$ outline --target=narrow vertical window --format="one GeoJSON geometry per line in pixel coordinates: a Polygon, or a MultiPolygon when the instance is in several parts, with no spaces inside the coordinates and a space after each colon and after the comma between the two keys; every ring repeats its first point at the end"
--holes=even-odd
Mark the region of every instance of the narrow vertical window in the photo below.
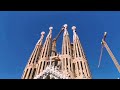
{"type": "Polygon", "coordinates": [[[63,58],[63,71],[65,68],[65,58],[63,58]]]}
{"type": "Polygon", "coordinates": [[[42,56],[43,59],[44,54],[44,50],[42,56]]]}
{"type": "Polygon", "coordinates": [[[28,80],[31,74],[32,68],[31,67],[28,77],[28,80]]]}
{"type": "Polygon", "coordinates": [[[32,63],[34,63],[34,62],[36,58],[36,54],[35,56],[32,63]]]}
{"type": "Polygon", "coordinates": [[[32,75],[32,80],[34,78],[36,70],[36,69],[35,67],[32,75]]]}
{"type": "Polygon", "coordinates": [[[81,67],[83,71],[82,61],[80,61],[81,67]]]}
{"type": "Polygon", "coordinates": [[[45,61],[43,61],[43,71],[45,67],[45,61]]]}
{"type": "Polygon", "coordinates": [[[68,58],[66,58],[66,68],[68,71],[68,58]]]}
{"type": "Polygon", "coordinates": [[[66,47],[66,55],[67,53],[67,45],[66,47]]]}
{"type": "Polygon", "coordinates": [[[47,67],[49,63],[50,62],[47,62],[47,67]]]}
{"type": "Polygon", "coordinates": [[[85,69],[88,77],[88,75],[87,68],[85,63],[84,61],[85,69]]]}
{"type": "Polygon", "coordinates": [[[75,53],[76,51],[76,57],[78,57],[77,52],[77,48],[74,49],[76,49],[75,53]]]}
{"type": "Polygon", "coordinates": [[[78,61],[77,63],[78,67],[78,70],[80,70],[78,61]]]}
{"type": "Polygon", "coordinates": [[[75,63],[73,63],[73,70],[75,76],[75,63]]]}
{"type": "Polygon", "coordinates": [[[69,62],[70,66],[70,70],[72,71],[71,67],[72,69],[71,64],[71,59],[69,60],[70,64],[69,62]]]}
{"type": "Polygon", "coordinates": [[[24,77],[25,79],[28,71],[28,68],[25,73],[24,77]]]}
{"type": "MultiPolygon", "coordinates": [[[[81,57],[80,53],[80,49],[78,48],[79,57],[81,57]]],[[[77,47],[80,47],[78,45],[77,43],[77,47]]]]}
{"type": "Polygon", "coordinates": [[[66,64],[68,67],[68,58],[66,58],[66,64]]]}
{"type": "Polygon", "coordinates": [[[82,73],[84,76],[83,66],[82,61],[80,61],[80,64],[82,69],[82,73]]]}
{"type": "Polygon", "coordinates": [[[42,62],[40,62],[39,73],[40,73],[42,62]]]}

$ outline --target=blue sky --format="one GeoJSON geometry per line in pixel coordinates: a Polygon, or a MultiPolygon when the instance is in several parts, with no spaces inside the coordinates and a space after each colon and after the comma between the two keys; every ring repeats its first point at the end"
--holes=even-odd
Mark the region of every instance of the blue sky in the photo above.
{"type": "MultiPolygon", "coordinates": [[[[99,59],[101,46],[101,40],[105,31],[108,32],[107,38],[106,39],[108,44],[115,56],[119,63],[120,63],[120,57],[119,59],[120,53],[120,44],[119,40],[120,36],[119,37],[120,31],[120,12],[118,11],[1,11],[0,14],[0,78],[3,79],[20,79],[24,69],[35,45],[40,37],[41,30],[46,32],[45,36],[45,38],[48,33],[48,28],[53,25],[53,33],[52,37],[54,38],[58,33],[63,24],[68,24],[68,30],[70,37],[71,43],[73,38],[73,33],[71,29],[71,28],[74,24],[77,28],[76,32],[79,36],[82,45],[86,55],[92,75],[93,79],[115,79],[120,78],[120,74],[117,70],[113,62],[105,48],[104,49],[100,68],[97,67],[99,59]]],[[[62,40],[62,35],[61,35],[57,42],[61,42],[61,43],[57,43],[57,51],[61,53],[62,40]]]]}

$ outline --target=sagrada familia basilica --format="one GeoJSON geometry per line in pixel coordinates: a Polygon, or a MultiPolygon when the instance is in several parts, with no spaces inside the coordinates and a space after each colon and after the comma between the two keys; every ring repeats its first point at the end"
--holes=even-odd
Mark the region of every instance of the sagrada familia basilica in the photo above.
{"type": "Polygon", "coordinates": [[[84,52],[79,38],[76,32],[76,27],[74,26],[72,26],[73,34],[73,42],[71,43],[70,41],[69,34],[67,29],[68,25],[66,24],[64,24],[57,36],[53,39],[52,38],[52,33],[53,27],[49,27],[49,33],[48,33],[44,43],[42,42],[44,38],[45,32],[41,32],[41,36],[37,43],[36,44],[34,49],[23,72],[22,79],[92,79],[92,78],[89,66],[84,52]],[[61,34],[63,32],[62,48],[61,53],[61,54],[58,53],[56,49],[56,44],[57,40],[61,34]]]}

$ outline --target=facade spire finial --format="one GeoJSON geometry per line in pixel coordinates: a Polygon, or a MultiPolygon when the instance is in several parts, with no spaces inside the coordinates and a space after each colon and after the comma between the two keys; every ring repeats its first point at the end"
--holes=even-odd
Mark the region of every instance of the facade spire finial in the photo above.
{"type": "Polygon", "coordinates": [[[69,35],[67,29],[68,25],[66,24],[63,25],[64,29],[64,35],[62,36],[69,35]]]}
{"type": "Polygon", "coordinates": [[[41,35],[44,35],[46,33],[43,31],[42,30],[41,35]]]}
{"type": "Polygon", "coordinates": [[[72,26],[73,34],[73,42],[77,36],[76,31],[76,26],[72,26]]]}
{"type": "Polygon", "coordinates": [[[63,26],[65,29],[66,30],[68,26],[69,25],[65,24],[63,26]]]}
{"type": "Polygon", "coordinates": [[[51,26],[50,25],[49,30],[52,30],[54,28],[51,26]]]}
{"type": "Polygon", "coordinates": [[[46,38],[49,38],[47,37],[51,38],[52,34],[53,27],[51,27],[53,26],[49,27],[49,32],[46,38]]]}
{"type": "Polygon", "coordinates": [[[41,36],[37,43],[37,45],[41,45],[42,43],[42,41],[44,37],[45,32],[43,30],[41,33],[41,36]]]}
{"type": "Polygon", "coordinates": [[[72,30],[75,31],[76,31],[76,26],[72,26],[72,30]]]}

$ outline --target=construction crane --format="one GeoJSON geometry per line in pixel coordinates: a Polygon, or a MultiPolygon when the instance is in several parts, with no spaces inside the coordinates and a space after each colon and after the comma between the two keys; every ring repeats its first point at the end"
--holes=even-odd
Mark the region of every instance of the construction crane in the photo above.
{"type": "Polygon", "coordinates": [[[60,35],[64,30],[64,25],[58,34],[52,41],[52,54],[50,55],[54,56],[57,55],[56,50],[56,42],[60,35]]]}
{"type": "Polygon", "coordinates": [[[110,56],[114,63],[120,74],[120,66],[112,52],[107,44],[105,39],[106,39],[107,32],[104,32],[104,34],[101,44],[102,44],[100,57],[99,60],[98,68],[99,68],[102,56],[103,48],[104,47],[105,47],[110,56]]]}

